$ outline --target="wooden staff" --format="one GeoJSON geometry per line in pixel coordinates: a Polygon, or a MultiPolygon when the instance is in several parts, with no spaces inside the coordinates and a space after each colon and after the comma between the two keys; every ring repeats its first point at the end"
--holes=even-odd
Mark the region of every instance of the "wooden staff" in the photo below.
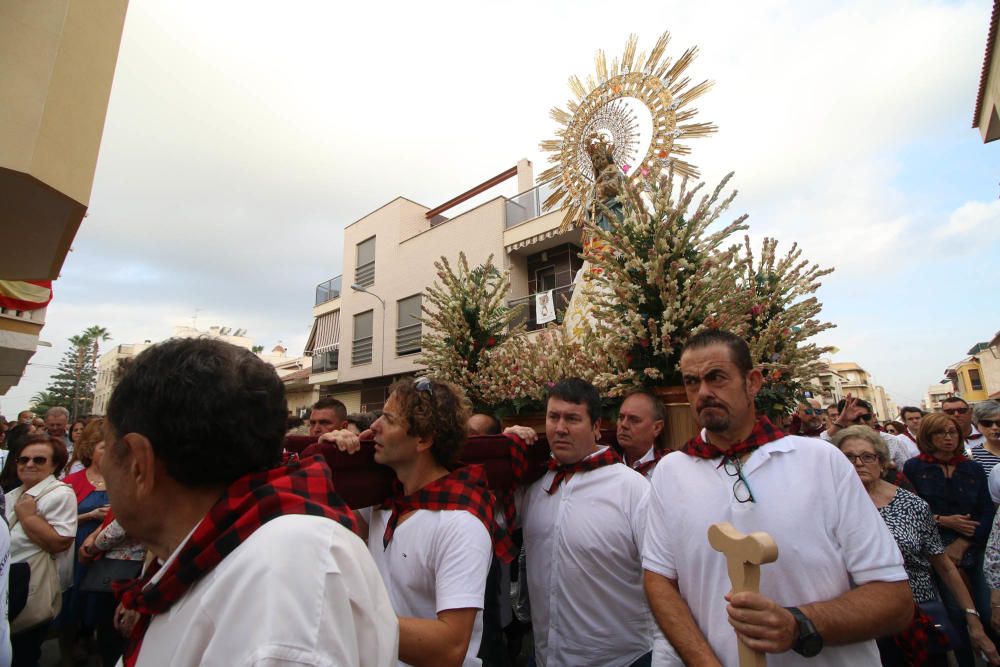
{"type": "MultiPolygon", "coordinates": [[[[760,565],[776,561],[778,554],[777,546],[771,536],[763,532],[756,532],[746,535],[738,531],[728,521],[711,525],[708,531],[710,545],[725,556],[733,594],[747,591],[759,593],[760,577],[760,565]]],[[[739,661],[740,667],[766,667],[766,654],[750,648],[738,639],[739,661]]]]}

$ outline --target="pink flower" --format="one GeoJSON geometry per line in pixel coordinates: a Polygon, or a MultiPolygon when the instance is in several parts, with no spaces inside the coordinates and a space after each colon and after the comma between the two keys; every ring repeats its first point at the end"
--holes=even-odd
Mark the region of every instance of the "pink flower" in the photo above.
{"type": "Polygon", "coordinates": [[[627,164],[623,164],[621,167],[622,173],[627,174],[628,173],[631,167],[627,164]]]}

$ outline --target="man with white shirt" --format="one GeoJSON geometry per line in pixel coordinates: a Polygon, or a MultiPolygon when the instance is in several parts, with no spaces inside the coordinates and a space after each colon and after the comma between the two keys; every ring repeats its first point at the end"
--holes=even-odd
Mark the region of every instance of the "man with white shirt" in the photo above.
{"type": "Polygon", "coordinates": [[[966,454],[970,456],[972,448],[983,444],[985,440],[984,435],[972,424],[972,410],[967,401],[957,396],[947,397],[942,402],[942,412],[954,418],[958,425],[965,442],[966,454]]]}
{"type": "Polygon", "coordinates": [[[707,330],[689,339],[679,362],[689,403],[703,431],[680,451],[664,458],[654,471],[643,554],[646,589],[656,620],[686,665],[736,665],[738,641],[767,654],[771,667],[804,664],[846,667],[880,664],[873,637],[894,634],[907,627],[913,616],[913,603],[899,549],[846,458],[834,447],[814,439],[783,435],[765,418],[756,418],[754,400],[764,380],[759,369],[754,368],[746,341],[726,331],[707,330]],[[726,557],[708,545],[708,527],[726,521],[742,532],[768,531],[778,545],[779,561],[761,567],[760,592],[731,594],[726,557]]]}
{"type": "Polygon", "coordinates": [[[625,458],[625,463],[648,478],[652,475],[655,466],[667,451],[665,443],[666,436],[665,425],[666,414],[663,404],[655,394],[645,389],[636,389],[627,394],[619,409],[617,424],[617,439],[625,458]]]}
{"type": "Polygon", "coordinates": [[[924,414],[920,408],[912,406],[905,406],[900,411],[900,419],[906,427],[902,435],[911,441],[915,446],[917,439],[917,434],[919,431],[920,422],[924,414]]]}
{"type": "Polygon", "coordinates": [[[546,435],[552,454],[547,474],[524,490],[519,514],[523,530],[536,664],[540,667],[630,667],[650,664],[653,639],[652,620],[643,594],[640,560],[649,484],[639,473],[622,464],[615,451],[597,443],[600,436],[600,398],[596,389],[584,380],[569,377],[550,389],[547,400],[546,435]]]}
{"type": "Polygon", "coordinates": [[[106,454],[100,463],[111,505],[119,524],[158,559],[121,595],[122,606],[142,614],[131,634],[122,664],[179,667],[202,665],[366,665],[384,667],[395,664],[398,628],[385,588],[364,543],[351,529],[358,527],[353,514],[334,493],[330,471],[320,457],[281,465],[287,407],[282,384],[273,368],[245,349],[211,339],[175,339],[151,347],[138,356],[124,372],[109,401],[105,423],[106,454]]]}

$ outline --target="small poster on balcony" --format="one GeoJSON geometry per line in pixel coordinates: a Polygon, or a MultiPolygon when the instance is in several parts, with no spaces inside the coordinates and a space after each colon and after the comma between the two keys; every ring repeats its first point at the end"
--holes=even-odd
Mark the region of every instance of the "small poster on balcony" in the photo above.
{"type": "Polygon", "coordinates": [[[554,321],[556,319],[556,315],[553,297],[553,289],[535,294],[536,322],[542,324],[554,321]]]}

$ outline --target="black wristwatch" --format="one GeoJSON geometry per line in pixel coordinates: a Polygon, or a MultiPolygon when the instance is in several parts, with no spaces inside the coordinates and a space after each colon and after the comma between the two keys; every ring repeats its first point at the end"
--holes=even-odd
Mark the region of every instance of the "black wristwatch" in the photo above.
{"type": "Polygon", "coordinates": [[[798,629],[798,635],[796,640],[792,647],[795,652],[807,658],[813,657],[819,654],[823,647],[823,640],[811,620],[807,617],[796,607],[787,607],[786,609],[792,614],[796,621],[798,629]]]}

